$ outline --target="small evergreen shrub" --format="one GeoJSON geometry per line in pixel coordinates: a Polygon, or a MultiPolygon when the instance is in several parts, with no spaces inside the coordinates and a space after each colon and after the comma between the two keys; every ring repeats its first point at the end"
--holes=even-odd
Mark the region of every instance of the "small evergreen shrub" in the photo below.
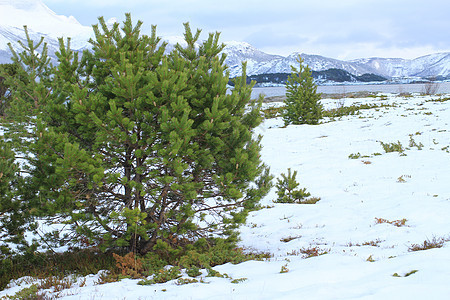
{"type": "Polygon", "coordinates": [[[241,283],[249,279],[247,278],[239,278],[231,280],[232,285],[233,284],[236,284],[241,283]]]}
{"type": "Polygon", "coordinates": [[[178,285],[183,285],[188,284],[200,282],[197,279],[193,278],[179,278],[176,282],[175,284],[178,285]]]}
{"type": "Polygon", "coordinates": [[[415,147],[419,150],[422,150],[424,146],[421,142],[418,143],[418,145],[414,139],[413,139],[412,135],[410,135],[409,146],[410,148],[415,147]]]}
{"type": "Polygon", "coordinates": [[[196,277],[201,275],[203,273],[201,273],[199,268],[195,266],[191,266],[193,267],[189,268],[186,272],[188,276],[192,277],[196,277]]]}
{"type": "Polygon", "coordinates": [[[405,150],[399,140],[397,143],[385,143],[381,141],[380,142],[380,143],[386,153],[395,152],[403,153],[405,150]]]}
{"type": "Polygon", "coordinates": [[[40,292],[38,287],[35,283],[29,287],[25,288],[24,288],[14,294],[15,295],[9,296],[4,296],[6,297],[1,299],[14,300],[48,300],[52,299],[51,297],[47,296],[45,292],[40,292]]]}
{"type": "Polygon", "coordinates": [[[228,274],[224,273],[225,274],[222,274],[219,272],[211,268],[207,268],[207,276],[205,277],[210,277],[227,278],[231,278],[228,274]]]}
{"type": "Polygon", "coordinates": [[[299,203],[304,204],[315,204],[322,199],[319,197],[309,197],[299,203]]]}
{"type": "Polygon", "coordinates": [[[181,277],[181,273],[179,268],[175,267],[171,267],[167,269],[164,268],[155,273],[153,277],[151,279],[143,280],[139,281],[138,284],[141,285],[151,285],[157,283],[164,283],[181,277]]]}
{"type": "Polygon", "coordinates": [[[309,192],[306,192],[306,188],[298,189],[299,183],[296,181],[297,171],[294,171],[292,174],[290,168],[288,168],[288,173],[287,175],[283,173],[281,175],[282,178],[277,180],[276,188],[278,189],[277,193],[278,197],[274,202],[279,203],[304,203],[305,199],[311,195],[309,192]]]}
{"type": "Polygon", "coordinates": [[[357,153],[353,153],[348,156],[349,159],[356,159],[361,158],[361,154],[359,152],[357,153]]]}

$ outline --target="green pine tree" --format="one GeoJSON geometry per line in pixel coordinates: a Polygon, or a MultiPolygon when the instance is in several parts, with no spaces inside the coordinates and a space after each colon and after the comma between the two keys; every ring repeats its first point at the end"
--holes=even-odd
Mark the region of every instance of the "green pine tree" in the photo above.
{"type": "Polygon", "coordinates": [[[11,93],[10,90],[10,86],[6,83],[6,79],[5,76],[13,77],[16,73],[16,66],[13,64],[0,64],[0,118],[1,118],[5,117],[6,109],[7,111],[9,105],[11,93]]]}
{"type": "Polygon", "coordinates": [[[297,171],[294,171],[292,174],[290,168],[288,168],[288,174],[281,173],[281,179],[277,179],[277,184],[276,184],[278,199],[274,202],[279,203],[300,203],[306,198],[310,196],[310,192],[306,192],[306,188],[298,189],[299,183],[296,181],[297,171]]]}
{"type": "Polygon", "coordinates": [[[317,124],[322,117],[323,107],[320,102],[321,94],[317,92],[317,85],[313,82],[312,73],[309,66],[305,65],[303,60],[300,56],[296,59],[299,64],[299,68],[291,67],[292,72],[288,78],[286,86],[286,91],[285,108],[283,114],[283,118],[285,125],[294,124],[294,125],[307,124],[313,125],[317,124]]]}
{"type": "Polygon", "coordinates": [[[29,246],[25,240],[25,235],[26,230],[31,229],[34,224],[31,221],[31,209],[30,204],[21,197],[23,182],[22,178],[19,174],[19,166],[16,160],[16,156],[13,151],[11,143],[6,141],[0,135],[0,258],[4,258],[4,255],[8,256],[12,253],[7,243],[13,243],[24,249],[29,246]]]}
{"type": "Polygon", "coordinates": [[[221,236],[235,242],[237,226],[244,221],[249,210],[254,209],[271,187],[269,170],[260,160],[260,138],[253,139],[253,130],[261,121],[260,113],[261,101],[250,103],[252,85],[246,85],[245,74],[236,80],[234,90],[227,95],[228,77],[218,33],[212,34],[197,48],[200,31],[192,32],[189,25],[185,23],[185,39],[188,47],[177,45],[171,53],[165,55],[165,46],[156,35],[156,27],[152,27],[151,36],[140,35],[141,21],[134,25],[128,13],[122,27],[117,23],[109,28],[102,17],[94,28],[95,37],[92,41],[92,52],[85,51],[79,60],[78,54],[70,50],[70,42],[61,40],[57,66],[44,63],[37,71],[29,65],[35,46],[31,41],[22,54],[14,54],[15,62],[27,76],[29,84],[20,86],[15,94],[13,106],[22,103],[26,109],[16,113],[18,122],[12,122],[8,132],[12,140],[28,139],[27,149],[17,148],[27,152],[29,176],[26,180],[29,202],[39,202],[37,215],[44,216],[49,220],[67,223],[70,228],[67,235],[60,236],[61,242],[82,240],[105,248],[119,246],[144,254],[164,244],[173,247],[183,246],[198,239],[221,236]]]}

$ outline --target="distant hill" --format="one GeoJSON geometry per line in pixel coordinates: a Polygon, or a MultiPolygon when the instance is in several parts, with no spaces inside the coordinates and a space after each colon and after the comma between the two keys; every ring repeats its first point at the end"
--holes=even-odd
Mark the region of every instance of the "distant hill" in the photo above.
{"type": "MultiPolygon", "coordinates": [[[[374,74],[365,74],[358,76],[353,75],[345,70],[339,69],[330,69],[322,71],[312,71],[312,76],[318,83],[331,82],[341,83],[346,82],[362,83],[365,82],[379,82],[386,81],[387,78],[374,74]]],[[[259,74],[251,75],[247,76],[247,82],[255,81],[257,85],[280,84],[285,84],[290,73],[269,73],[265,74],[259,74]]],[[[229,83],[233,86],[232,82],[229,83]]]]}

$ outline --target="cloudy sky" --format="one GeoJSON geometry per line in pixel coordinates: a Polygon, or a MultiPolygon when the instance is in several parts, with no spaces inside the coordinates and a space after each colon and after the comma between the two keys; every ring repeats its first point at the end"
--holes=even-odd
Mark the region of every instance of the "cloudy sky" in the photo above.
{"type": "Polygon", "coordinates": [[[352,59],[366,57],[391,57],[412,58],[437,52],[450,51],[450,1],[446,0],[319,0],[312,1],[298,0],[230,0],[224,1],[203,0],[42,0],[46,5],[58,14],[73,16],[83,25],[91,25],[97,22],[97,16],[103,16],[107,19],[114,17],[122,21],[125,12],[131,12],[133,19],[144,21],[143,29],[148,31],[153,23],[157,26],[157,32],[159,36],[182,35],[184,22],[190,22],[192,28],[201,28],[205,36],[209,32],[219,31],[223,42],[234,40],[247,42],[264,51],[273,54],[288,55],[293,52],[316,54],[339,59],[352,59]]]}

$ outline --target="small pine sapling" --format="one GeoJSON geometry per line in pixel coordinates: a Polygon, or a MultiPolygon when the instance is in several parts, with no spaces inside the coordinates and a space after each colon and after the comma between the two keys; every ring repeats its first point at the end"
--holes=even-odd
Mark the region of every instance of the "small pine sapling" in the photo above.
{"type": "Polygon", "coordinates": [[[309,192],[306,192],[306,188],[298,189],[299,183],[296,181],[297,171],[294,171],[292,174],[290,168],[288,168],[288,174],[281,173],[281,179],[277,179],[277,185],[276,183],[278,199],[273,202],[280,203],[303,203],[304,200],[311,195],[309,192]]]}

